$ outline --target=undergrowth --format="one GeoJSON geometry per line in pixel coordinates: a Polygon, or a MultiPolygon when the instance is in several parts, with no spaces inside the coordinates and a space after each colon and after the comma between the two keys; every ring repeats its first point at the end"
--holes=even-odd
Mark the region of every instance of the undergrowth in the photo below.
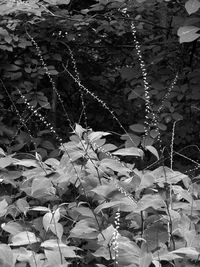
{"type": "MultiPolygon", "coordinates": [[[[176,153],[181,154],[173,149],[176,122],[174,123],[171,135],[169,159],[169,167],[163,165],[163,152],[158,115],[176,83],[178,78],[178,72],[156,111],[149,95],[150,87],[146,70],[139,43],[136,36],[136,27],[132,21],[131,27],[137,55],[143,78],[145,93],[145,108],[146,112],[144,134],[141,139],[141,144],[137,146],[131,136],[108,105],[90,90],[81,83],[75,58],[71,49],[68,44],[64,44],[72,64],[72,70],[63,64],[63,71],[71,77],[77,85],[81,97],[82,111],[80,118],[84,126],[79,123],[73,124],[43,58],[40,48],[32,36],[26,31],[37,52],[43,67],[57,96],[71,130],[70,140],[65,141],[59,136],[52,123],[47,121],[43,115],[31,105],[22,91],[17,88],[19,96],[26,109],[30,110],[31,117],[24,121],[5,86],[4,86],[21,124],[29,133],[34,149],[27,154],[13,153],[0,149],[1,187],[0,208],[1,230],[0,258],[2,266],[30,267],[79,266],[113,266],[124,267],[199,266],[200,262],[199,230],[200,190],[197,177],[192,179],[187,175],[191,170],[184,173],[173,170],[173,158],[176,153]],[[100,131],[93,131],[88,125],[84,94],[89,95],[109,113],[124,133],[127,142],[121,149],[107,140],[111,133],[100,131]],[[37,150],[36,141],[27,126],[27,120],[37,117],[56,139],[59,144],[59,156],[43,159],[37,150]],[[152,155],[154,162],[142,170],[138,170],[135,165],[137,159],[142,160],[148,152],[152,155]],[[148,142],[149,131],[155,131],[155,146],[148,142]]],[[[195,169],[199,169],[199,164],[185,155],[184,158],[196,165],[195,169]]],[[[121,15],[129,17],[124,8],[121,15]]]]}

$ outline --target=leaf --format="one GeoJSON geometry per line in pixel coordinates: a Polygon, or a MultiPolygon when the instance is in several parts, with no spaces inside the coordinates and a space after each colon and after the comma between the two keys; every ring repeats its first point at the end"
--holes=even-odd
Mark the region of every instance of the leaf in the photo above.
{"type": "Polygon", "coordinates": [[[58,208],[55,212],[55,213],[50,212],[46,213],[43,217],[43,226],[46,231],[48,231],[51,224],[57,224],[60,218],[60,213],[58,208]]]}
{"type": "Polygon", "coordinates": [[[5,157],[6,155],[3,149],[0,147],[0,155],[5,157]]]}
{"type": "Polygon", "coordinates": [[[70,0],[43,0],[50,5],[68,5],[70,2],[70,0]]]}
{"type": "Polygon", "coordinates": [[[108,168],[114,171],[124,175],[128,175],[128,174],[130,171],[130,169],[125,166],[122,165],[121,162],[117,161],[113,159],[108,158],[104,158],[106,159],[101,160],[100,165],[99,167],[108,168]]]}
{"type": "Polygon", "coordinates": [[[195,248],[191,247],[183,247],[178,249],[177,249],[173,251],[171,251],[171,253],[188,255],[189,256],[197,256],[198,258],[199,254],[199,253],[195,248]]]}
{"type": "Polygon", "coordinates": [[[115,201],[111,201],[107,203],[100,204],[95,210],[95,213],[99,213],[101,210],[109,208],[120,207],[121,212],[122,211],[126,211],[126,212],[130,211],[134,211],[135,210],[137,206],[135,202],[134,202],[130,199],[126,197],[124,197],[119,200],[115,201]]]}
{"type": "Polygon", "coordinates": [[[6,157],[0,158],[0,168],[3,168],[1,169],[5,168],[15,162],[16,160],[11,157],[12,156],[8,156],[6,157]]]}
{"type": "Polygon", "coordinates": [[[134,125],[130,125],[129,128],[133,131],[139,133],[144,133],[145,132],[145,128],[144,125],[140,124],[132,124],[134,125]]]}
{"type": "Polygon", "coordinates": [[[18,160],[12,164],[17,165],[18,165],[26,167],[36,167],[40,166],[36,160],[26,159],[22,160],[18,160]]]}
{"type": "Polygon", "coordinates": [[[75,132],[76,136],[77,134],[80,139],[81,139],[83,134],[83,133],[87,130],[83,128],[83,127],[76,123],[75,126],[74,134],[75,132]]]}
{"type": "Polygon", "coordinates": [[[115,187],[113,183],[106,185],[99,185],[90,191],[97,193],[95,194],[102,196],[106,198],[113,192],[114,194],[114,192],[118,192],[118,191],[115,187]]]}
{"type": "Polygon", "coordinates": [[[87,218],[87,219],[80,220],[80,221],[76,223],[75,227],[70,231],[70,237],[73,237],[87,239],[96,239],[99,233],[97,229],[96,228],[96,224],[95,219],[91,218],[87,218]]]}
{"type": "Polygon", "coordinates": [[[144,152],[140,149],[135,147],[130,147],[128,148],[120,149],[112,153],[114,155],[128,156],[132,156],[143,157],[144,152]]]}
{"type": "Polygon", "coordinates": [[[52,195],[55,194],[55,188],[54,188],[52,183],[51,183],[50,179],[43,177],[38,178],[34,179],[31,188],[31,193],[32,197],[37,198],[42,198],[48,195],[52,195]]]}
{"type": "Polygon", "coordinates": [[[115,232],[115,227],[114,229],[113,225],[111,225],[104,230],[98,235],[98,244],[106,247],[109,245],[112,240],[114,232],[115,232]]]}
{"type": "Polygon", "coordinates": [[[155,177],[153,175],[152,176],[150,172],[145,172],[147,173],[143,173],[140,175],[139,176],[141,180],[138,190],[140,190],[153,186],[153,185],[155,182],[155,177]]]}
{"type": "Polygon", "coordinates": [[[147,247],[147,244],[145,243],[143,243],[141,247],[139,262],[139,267],[149,267],[153,259],[152,255],[151,251],[150,253],[147,247]]]}
{"type": "Polygon", "coordinates": [[[127,237],[119,236],[118,241],[117,239],[118,247],[118,254],[119,252],[118,260],[120,265],[121,263],[121,266],[126,266],[129,264],[135,264],[135,266],[139,266],[139,261],[140,249],[137,245],[137,244],[132,241],[130,241],[127,237]]]}
{"type": "Polygon", "coordinates": [[[23,231],[23,228],[19,223],[10,221],[11,222],[5,223],[7,224],[3,223],[1,226],[1,228],[5,231],[11,234],[11,235],[15,235],[23,231]]]}
{"type": "Polygon", "coordinates": [[[11,249],[8,245],[4,244],[0,244],[0,266],[3,267],[14,267],[14,262],[13,253],[11,249]]]}
{"type": "Polygon", "coordinates": [[[38,206],[33,208],[29,209],[31,210],[36,211],[46,212],[50,212],[51,210],[48,208],[42,206],[38,206]]]}
{"type": "Polygon", "coordinates": [[[111,151],[117,149],[117,146],[116,146],[112,144],[106,144],[102,146],[102,151],[105,152],[111,151]]]}
{"type": "Polygon", "coordinates": [[[70,257],[68,258],[80,257],[74,253],[76,252],[74,251],[80,250],[82,250],[77,247],[73,246],[69,246],[63,243],[56,239],[51,239],[47,240],[42,243],[41,242],[41,247],[43,247],[49,249],[58,250],[60,249],[61,253],[62,251],[63,256],[70,257]]]}
{"type": "Polygon", "coordinates": [[[17,206],[19,210],[25,214],[26,214],[30,207],[28,203],[25,198],[21,198],[17,200],[16,203],[17,206]]]}
{"type": "Polygon", "coordinates": [[[159,160],[159,158],[158,151],[152,146],[146,146],[145,148],[149,151],[159,160]]]}
{"type": "Polygon", "coordinates": [[[149,194],[145,195],[138,201],[137,206],[137,212],[143,211],[150,207],[154,208],[156,210],[162,208],[160,207],[165,207],[165,203],[159,194],[151,195],[153,194],[149,194]]]}
{"type": "Polygon", "coordinates": [[[8,208],[8,204],[6,200],[4,198],[1,202],[0,200],[0,217],[3,217],[6,213],[8,208]]]}
{"type": "Polygon", "coordinates": [[[29,245],[35,243],[40,242],[40,239],[36,237],[34,233],[32,232],[26,231],[24,231],[15,235],[11,238],[11,242],[10,245],[13,246],[18,246],[29,245]]]}
{"type": "Polygon", "coordinates": [[[86,207],[76,207],[72,210],[79,212],[78,213],[85,217],[88,217],[95,218],[95,216],[90,208],[86,207]]]}
{"type": "Polygon", "coordinates": [[[161,166],[159,167],[150,173],[155,177],[155,182],[159,184],[159,186],[161,186],[163,187],[165,183],[171,184],[175,184],[179,182],[179,181],[183,181],[184,185],[189,179],[190,178],[186,175],[180,172],[171,170],[171,169],[165,166],[163,167],[161,166]]]}
{"type": "Polygon", "coordinates": [[[197,0],[188,0],[185,4],[186,11],[187,11],[190,16],[191,14],[197,12],[200,7],[200,2],[197,0]]]}
{"type": "Polygon", "coordinates": [[[105,136],[109,135],[111,134],[106,132],[100,131],[96,132],[93,132],[88,135],[88,139],[91,143],[98,140],[102,137],[105,136]]]}
{"type": "Polygon", "coordinates": [[[148,227],[144,232],[144,233],[143,237],[145,238],[148,250],[149,251],[150,251],[154,250],[160,246],[160,243],[165,244],[168,240],[168,235],[167,228],[160,222],[155,222],[152,226],[148,227]]]}
{"type": "Polygon", "coordinates": [[[58,223],[53,223],[55,224],[50,224],[50,227],[49,227],[52,232],[56,235],[59,240],[61,240],[61,239],[63,235],[63,230],[64,232],[62,224],[58,223]]]}
{"type": "Polygon", "coordinates": [[[178,34],[180,43],[189,42],[191,42],[195,40],[200,37],[200,34],[196,32],[200,30],[200,28],[199,28],[195,26],[184,26],[179,28],[177,34],[178,34]]]}
{"type": "Polygon", "coordinates": [[[65,265],[66,261],[62,253],[58,250],[52,250],[46,249],[44,250],[45,254],[46,258],[47,258],[48,264],[47,266],[52,266],[50,267],[56,266],[61,267],[64,263],[65,265]]]}

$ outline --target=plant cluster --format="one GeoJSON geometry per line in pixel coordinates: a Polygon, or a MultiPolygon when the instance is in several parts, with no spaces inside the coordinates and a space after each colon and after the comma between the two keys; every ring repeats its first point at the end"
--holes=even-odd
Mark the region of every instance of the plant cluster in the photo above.
{"type": "Polygon", "coordinates": [[[199,120],[198,109],[198,59],[195,54],[199,35],[199,19],[198,15],[200,4],[198,0],[173,1],[155,0],[148,1],[142,0],[100,0],[96,1],[62,0],[10,0],[0,2],[0,48],[2,52],[0,70],[0,85],[2,89],[0,97],[2,114],[0,122],[0,180],[1,184],[0,205],[1,234],[0,241],[0,266],[5,267],[63,267],[67,266],[162,267],[170,266],[183,267],[198,266],[200,262],[199,229],[199,200],[200,190],[197,176],[188,176],[188,174],[199,170],[197,150],[199,120]],[[187,147],[182,148],[183,144],[190,146],[191,155],[182,153],[187,147]],[[190,120],[193,115],[196,121],[190,120]],[[98,132],[91,129],[98,128],[98,132]]]}
{"type": "Polygon", "coordinates": [[[2,149],[0,159],[2,190],[0,205],[1,209],[2,231],[0,249],[0,255],[2,266],[74,266],[141,266],[165,266],[166,262],[176,266],[197,266],[199,259],[199,236],[198,232],[199,218],[199,185],[191,181],[188,176],[164,166],[159,167],[152,171],[148,170],[140,171],[135,168],[133,164],[127,163],[119,158],[144,156],[141,150],[133,147],[129,148],[119,149],[114,145],[106,142],[105,136],[110,133],[88,131],[77,124],[69,142],[62,144],[60,148],[62,152],[61,159],[49,158],[43,162],[39,157],[19,159],[16,155],[7,155],[2,149]]]}

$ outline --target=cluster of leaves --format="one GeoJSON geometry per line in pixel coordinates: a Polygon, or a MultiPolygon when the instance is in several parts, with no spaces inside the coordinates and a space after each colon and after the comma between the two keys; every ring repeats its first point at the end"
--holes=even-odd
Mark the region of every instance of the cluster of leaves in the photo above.
{"type": "Polygon", "coordinates": [[[59,159],[52,158],[42,161],[38,155],[32,159],[27,157],[20,159],[18,154],[7,155],[1,148],[0,153],[1,183],[0,210],[1,230],[0,259],[2,267],[25,266],[37,267],[74,266],[113,266],[118,262],[117,266],[141,267],[156,266],[165,266],[166,262],[180,266],[198,266],[200,249],[199,244],[199,199],[200,189],[198,184],[192,183],[188,176],[163,166],[151,171],[138,171],[133,164],[127,164],[115,156],[123,157],[130,156],[134,159],[137,155],[143,157],[143,152],[136,148],[129,148],[119,149],[114,145],[106,142],[105,136],[109,133],[88,131],[77,124],[74,133],[68,142],[59,147],[62,152],[59,159]],[[114,241],[116,213],[120,212],[118,234],[114,241]],[[117,242],[117,260],[114,246],[117,242]]]}

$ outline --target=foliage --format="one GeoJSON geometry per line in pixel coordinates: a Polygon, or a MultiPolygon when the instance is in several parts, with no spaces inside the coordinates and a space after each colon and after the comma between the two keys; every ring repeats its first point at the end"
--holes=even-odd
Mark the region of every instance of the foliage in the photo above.
{"type": "MultiPolygon", "coordinates": [[[[122,160],[110,157],[110,155],[119,154],[123,154],[115,147],[115,153],[109,154],[103,151],[113,150],[113,145],[106,142],[105,137],[106,133],[89,131],[76,124],[76,129],[69,142],[63,144],[60,148],[63,152],[60,159],[50,158],[44,161],[34,158],[28,158],[18,159],[16,154],[10,155],[1,150],[0,166],[2,171],[1,180],[3,190],[1,194],[1,229],[2,227],[0,258],[3,266],[23,266],[27,263],[31,266],[89,266],[111,266],[115,259],[114,241],[117,242],[118,255],[117,256],[118,266],[151,266],[159,266],[166,261],[173,262],[180,262],[175,266],[195,266],[195,262],[199,262],[199,237],[198,233],[199,211],[199,186],[191,181],[188,176],[165,167],[160,167],[152,171],[138,171],[133,164],[127,164],[122,160]],[[114,240],[115,226],[115,215],[116,211],[120,212],[119,225],[117,240],[114,240]]],[[[130,155],[130,153],[124,153],[122,157],[130,155]]]]}
{"type": "Polygon", "coordinates": [[[199,194],[198,176],[189,178],[188,173],[199,169],[197,146],[199,139],[199,64],[198,55],[200,2],[196,0],[175,1],[153,0],[90,0],[86,1],[74,0],[10,0],[0,2],[0,48],[1,52],[0,77],[1,90],[0,101],[1,114],[0,121],[0,179],[1,184],[0,205],[1,234],[0,241],[0,265],[5,267],[104,266],[134,267],[195,266],[199,265],[199,194]]]}
{"type": "MultiPolygon", "coordinates": [[[[180,3],[176,1],[137,1],[113,0],[108,2],[104,1],[59,1],[48,0],[10,1],[1,2],[0,16],[2,17],[0,31],[1,67],[0,65],[1,75],[22,117],[27,123],[32,133],[37,139],[36,145],[39,152],[44,156],[50,153],[54,145],[47,149],[43,143],[44,139],[52,142],[47,132],[41,132],[41,122],[31,120],[30,114],[26,109],[22,114],[21,99],[18,89],[25,95],[33,107],[41,110],[43,114],[52,121],[59,134],[66,138],[67,126],[62,114],[57,95],[51,89],[52,85],[48,81],[44,64],[53,78],[55,85],[58,89],[68,111],[70,119],[75,122],[79,121],[83,123],[82,114],[81,102],[77,88],[71,77],[66,72],[62,65],[68,66],[69,71],[74,75],[73,64],[68,46],[72,48],[82,82],[109,105],[132,135],[136,144],[140,144],[142,131],[135,124],[143,125],[145,116],[144,109],[144,100],[143,81],[135,51],[135,46],[130,29],[131,20],[135,21],[139,40],[144,57],[151,89],[150,94],[162,134],[163,145],[168,146],[168,134],[171,130],[174,121],[183,120],[177,124],[175,144],[178,148],[191,144],[192,140],[199,141],[199,104],[199,92],[198,88],[199,78],[199,61],[196,55],[198,50],[199,10],[199,1],[195,0],[184,1],[180,3]],[[175,76],[178,71],[178,81],[159,110],[159,105],[175,76]],[[124,17],[121,11],[125,7],[130,17],[124,17]],[[41,49],[40,53],[33,40],[35,40],[41,49]],[[41,62],[41,53],[45,61],[41,62]]],[[[27,151],[30,143],[22,126],[19,140],[15,139],[16,127],[18,130],[20,123],[4,89],[2,87],[1,100],[1,108],[4,112],[1,118],[2,128],[2,145],[12,142],[10,149],[14,152],[23,148],[27,151]],[[7,115],[10,119],[8,124],[7,115]]],[[[97,106],[93,99],[85,95],[88,122],[91,127],[99,129],[99,122],[103,122],[102,130],[118,132],[119,127],[101,106],[97,106]]],[[[150,134],[150,145],[154,142],[155,134],[153,130],[150,134]]],[[[122,142],[116,137],[116,143],[122,142]]],[[[127,138],[122,136],[122,140],[127,138]]]]}

